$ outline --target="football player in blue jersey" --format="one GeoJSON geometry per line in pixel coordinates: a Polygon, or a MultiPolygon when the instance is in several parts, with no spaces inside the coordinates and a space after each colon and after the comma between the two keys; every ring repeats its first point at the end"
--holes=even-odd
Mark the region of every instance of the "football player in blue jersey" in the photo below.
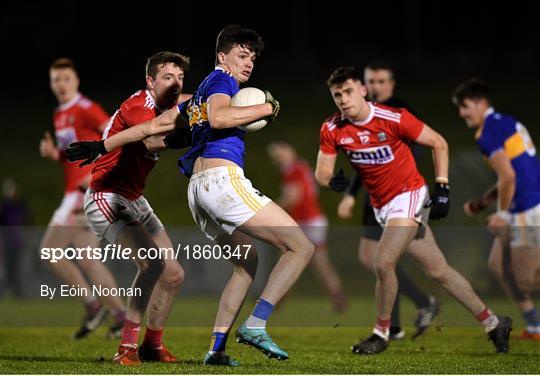
{"type": "Polygon", "coordinates": [[[204,79],[190,100],[164,113],[155,119],[130,128],[102,141],[79,144],[75,154],[91,160],[128,142],[134,142],[164,132],[173,131],[179,114],[186,118],[190,126],[190,137],[186,138],[183,130],[171,133],[163,139],[166,145],[183,146],[191,142],[191,147],[179,160],[180,170],[189,177],[188,196],[189,206],[195,221],[206,236],[224,247],[240,248],[245,251],[240,258],[231,257],[235,271],[223,290],[215,323],[209,352],[205,355],[204,364],[234,366],[239,363],[225,354],[225,347],[228,335],[244,301],[257,269],[257,255],[251,244],[253,238],[266,242],[278,250],[281,254],[252,313],[235,333],[238,341],[252,346],[268,356],[283,360],[288,358],[288,354],[275,343],[266,331],[266,324],[275,306],[293,285],[310,261],[315,248],[297,224],[283,209],[257,190],[243,174],[245,154],[244,132],[237,127],[264,118],[271,122],[278,115],[279,103],[266,91],[266,103],[243,107],[231,106],[231,99],[239,90],[239,85],[248,81],[252,74],[256,57],[261,53],[264,44],[259,34],[235,24],[222,29],[217,38],[215,69],[204,79]]]}
{"type": "Polygon", "coordinates": [[[516,303],[522,313],[526,326],[520,337],[525,339],[540,340],[540,316],[531,298],[531,293],[540,287],[540,162],[537,157],[535,147],[525,126],[512,117],[495,111],[491,104],[489,88],[486,83],[476,79],[472,79],[461,84],[454,92],[453,100],[459,109],[459,114],[465,121],[469,127],[474,129],[476,142],[481,152],[487,159],[490,167],[497,175],[497,185],[489,189],[482,197],[468,201],[464,206],[465,213],[471,216],[483,210],[491,203],[497,201],[497,212],[488,218],[488,228],[497,235],[488,260],[488,267],[516,303]]]}

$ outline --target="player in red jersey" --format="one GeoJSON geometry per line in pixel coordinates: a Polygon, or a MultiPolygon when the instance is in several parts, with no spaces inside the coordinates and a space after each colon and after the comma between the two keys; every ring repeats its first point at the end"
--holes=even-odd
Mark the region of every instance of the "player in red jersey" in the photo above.
{"type": "MultiPolygon", "coordinates": [[[[154,248],[165,248],[172,249],[172,243],[163,225],[143,195],[146,178],[159,159],[159,152],[149,152],[143,142],[136,142],[122,147],[105,155],[96,162],[91,182],[85,198],[85,212],[98,237],[134,250],[154,248]]],[[[178,261],[169,255],[163,254],[159,259],[151,260],[133,254],[138,270],[132,288],[140,288],[141,294],[128,298],[127,312],[120,345],[117,353],[112,360],[116,363],[123,365],[140,365],[142,361],[176,362],[176,358],[164,346],[162,340],[163,330],[175,297],[184,278],[184,272],[178,261]],[[144,340],[138,349],[138,336],[142,319],[146,311],[148,318],[144,340]]],[[[146,90],[138,91],[123,103],[113,116],[103,135],[104,139],[144,121],[150,120],[177,104],[183,84],[184,72],[189,66],[189,59],[182,55],[170,52],[159,52],[149,58],[146,67],[146,90]]]]}
{"type": "MultiPolygon", "coordinates": [[[[77,247],[97,247],[98,242],[85,217],[83,207],[84,194],[90,179],[91,167],[80,169],[75,165],[68,163],[64,152],[70,143],[78,140],[87,139],[99,140],[109,118],[106,112],[99,105],[79,93],[79,80],[74,62],[62,57],[52,64],[49,71],[51,88],[59,103],[54,115],[55,141],[50,133],[46,132],[40,144],[40,152],[42,156],[62,164],[64,176],[64,197],[60,206],[55,212],[50,222],[41,244],[40,248],[64,248],[70,245],[77,247]]],[[[50,264],[56,275],[68,284],[88,289],[82,291],[91,291],[85,275],[92,284],[108,288],[117,288],[116,281],[106,266],[99,260],[86,259],[77,261],[78,267],[73,260],[62,259],[50,264]]],[[[75,339],[83,338],[98,327],[106,316],[107,310],[94,295],[81,297],[85,306],[86,314],[81,327],[74,335],[75,339]]],[[[125,308],[120,298],[115,296],[109,296],[102,299],[105,305],[113,316],[114,322],[109,331],[109,336],[115,336],[122,326],[125,313],[125,308]]]]}
{"type": "Polygon", "coordinates": [[[328,222],[320,207],[319,202],[318,188],[314,179],[313,170],[306,161],[299,159],[294,147],[287,140],[275,140],[268,145],[268,154],[281,172],[282,188],[282,193],[275,201],[289,213],[302,229],[308,238],[315,246],[315,252],[311,260],[311,266],[330,296],[335,311],[340,312],[346,309],[347,301],[340,278],[330,260],[327,251],[327,230],[328,222]]]}
{"type": "Polygon", "coordinates": [[[439,248],[427,223],[428,217],[434,219],[444,218],[449,212],[448,161],[448,147],[444,138],[404,109],[398,109],[371,103],[365,100],[366,90],[361,81],[361,74],[353,67],[341,67],[334,71],[327,82],[332,96],[339,111],[325,121],[320,130],[320,147],[315,176],[321,186],[331,187],[338,150],[342,149],[366,186],[377,220],[384,228],[374,261],[377,279],[376,290],[377,320],[372,336],[352,347],[355,354],[376,354],[385,350],[388,346],[391,313],[397,291],[396,264],[405,249],[418,262],[428,276],[435,280],[474,315],[480,321],[499,354],[508,352],[512,321],[509,317],[495,315],[476,294],[467,280],[447,264],[446,259],[439,248]],[[434,192],[430,199],[424,178],[419,174],[408,144],[409,140],[428,147],[433,151],[436,181],[434,192]]]}

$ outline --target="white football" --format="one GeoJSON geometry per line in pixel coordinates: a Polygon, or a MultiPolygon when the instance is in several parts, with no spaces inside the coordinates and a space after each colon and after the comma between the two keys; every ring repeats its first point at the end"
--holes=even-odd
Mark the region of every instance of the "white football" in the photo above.
{"type": "MultiPolygon", "coordinates": [[[[240,90],[232,97],[231,102],[231,106],[240,106],[240,107],[253,105],[262,104],[266,102],[266,97],[265,93],[261,90],[257,88],[251,87],[247,87],[240,90]]],[[[239,126],[238,128],[247,132],[254,132],[259,130],[266,126],[268,122],[266,119],[261,119],[251,123],[239,126]]]]}

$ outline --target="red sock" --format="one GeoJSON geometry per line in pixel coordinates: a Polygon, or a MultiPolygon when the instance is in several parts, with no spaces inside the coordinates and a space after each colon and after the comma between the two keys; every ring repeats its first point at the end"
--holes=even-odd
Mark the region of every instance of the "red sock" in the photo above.
{"type": "Polygon", "coordinates": [[[389,335],[389,331],[391,323],[391,319],[382,320],[384,319],[377,318],[377,321],[374,329],[373,332],[386,340],[388,340],[389,335]]]}
{"type": "Polygon", "coordinates": [[[488,330],[494,328],[498,325],[499,321],[497,317],[491,310],[486,307],[476,316],[477,320],[488,330]]]}
{"type": "Polygon", "coordinates": [[[140,323],[136,323],[125,318],[122,334],[121,341],[121,345],[126,345],[137,346],[138,341],[138,337],[140,329],[140,323]]]}
{"type": "Polygon", "coordinates": [[[163,345],[162,344],[163,329],[155,330],[151,329],[147,326],[143,342],[143,344],[147,345],[151,348],[159,348],[163,345]]]}

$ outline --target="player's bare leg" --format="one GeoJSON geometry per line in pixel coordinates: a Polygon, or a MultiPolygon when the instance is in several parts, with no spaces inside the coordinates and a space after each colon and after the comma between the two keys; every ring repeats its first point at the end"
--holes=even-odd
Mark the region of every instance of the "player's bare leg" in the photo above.
{"type": "Polygon", "coordinates": [[[475,315],[496,345],[498,352],[508,352],[508,334],[511,329],[512,321],[508,318],[495,316],[476,294],[467,280],[447,264],[445,259],[437,244],[429,227],[423,228],[424,234],[413,240],[417,233],[418,224],[410,219],[390,219],[385,229],[375,259],[375,268],[378,280],[376,288],[377,307],[378,317],[373,336],[360,344],[353,347],[353,351],[359,353],[374,354],[382,351],[386,348],[379,338],[388,339],[389,313],[388,305],[394,303],[390,300],[397,290],[397,280],[394,273],[387,272],[388,269],[392,270],[397,261],[396,256],[407,248],[414,260],[418,262],[428,276],[441,284],[446,290],[475,315]]]}
{"type": "MultiPolygon", "coordinates": [[[[433,296],[428,296],[420,290],[407,274],[398,264],[395,269],[398,282],[398,290],[392,311],[390,333],[390,339],[400,339],[404,337],[405,332],[402,330],[400,320],[400,306],[399,301],[402,294],[414,302],[417,308],[417,315],[413,324],[416,326],[416,331],[412,338],[412,340],[423,334],[431,324],[434,317],[438,314],[440,307],[440,302],[436,300],[433,296]]],[[[360,240],[358,255],[360,262],[367,270],[374,271],[374,261],[377,251],[378,241],[363,236],[360,240]]]]}
{"type": "MultiPolygon", "coordinates": [[[[100,260],[83,259],[76,261],[83,272],[94,285],[110,289],[114,289],[118,287],[114,278],[108,267],[100,260]]],[[[102,300],[109,310],[114,322],[109,329],[109,337],[114,338],[118,336],[124,322],[126,312],[126,308],[123,301],[117,296],[102,296],[102,300]]],[[[79,229],[76,234],[73,243],[75,247],[85,247],[89,246],[93,248],[97,247],[99,243],[92,229],[86,227],[79,229]]]]}
{"type": "Polygon", "coordinates": [[[393,305],[398,291],[398,283],[395,268],[400,257],[416,234],[418,227],[417,223],[409,219],[395,218],[397,219],[390,219],[384,229],[383,234],[379,242],[374,261],[374,268],[377,279],[375,294],[378,320],[383,320],[389,324],[393,305]]]}
{"type": "MultiPolygon", "coordinates": [[[[80,339],[85,337],[99,326],[106,316],[106,309],[102,306],[97,298],[91,294],[80,297],[84,304],[86,313],[81,326],[73,336],[74,339],[80,339]]],[[[79,268],[74,261],[62,258],[56,262],[48,263],[57,277],[69,285],[85,288],[83,291],[93,291],[79,268]]],[[[62,226],[53,224],[48,227],[40,245],[40,249],[45,248],[59,248],[64,249],[73,243],[80,229],[74,226],[62,226]]],[[[101,261],[95,260],[96,264],[101,261]]]]}
{"type": "Polygon", "coordinates": [[[265,288],[260,297],[274,305],[281,299],[297,280],[311,259],[314,252],[314,247],[297,224],[283,209],[273,202],[270,202],[251,218],[238,228],[243,232],[262,241],[264,241],[275,247],[281,254],[280,258],[271,273],[265,288]]]}
{"type": "Polygon", "coordinates": [[[503,266],[503,248],[501,238],[497,237],[493,244],[488,261],[488,270],[495,276],[505,293],[513,300],[520,311],[526,323],[526,329],[521,333],[520,338],[529,339],[540,340],[540,318],[533,301],[531,297],[531,293],[540,286],[540,281],[536,277],[540,268],[538,265],[540,258],[540,250],[527,247],[511,248],[511,259],[513,274],[515,278],[519,292],[518,296],[513,292],[504,275],[503,266]]]}
{"type": "Polygon", "coordinates": [[[395,268],[400,257],[416,234],[418,229],[418,224],[410,219],[395,218],[389,220],[384,228],[382,236],[378,244],[377,251],[374,259],[373,266],[377,279],[375,290],[376,305],[377,311],[377,321],[372,335],[351,348],[354,353],[371,355],[379,353],[385,350],[388,346],[388,342],[390,333],[391,315],[398,288],[398,283],[395,268]]]}
{"type": "Polygon", "coordinates": [[[420,265],[428,277],[440,283],[445,290],[447,291],[472,313],[476,316],[480,314],[485,307],[485,303],[479,298],[468,281],[459,273],[456,270],[449,266],[442,252],[438,246],[429,227],[425,227],[425,233],[423,237],[418,239],[414,239],[409,246],[409,253],[414,260],[420,265]]]}
{"type": "MultiPolygon", "coordinates": [[[[172,253],[163,252],[161,255],[165,263],[165,267],[154,289],[147,309],[148,319],[148,326],[153,329],[159,329],[164,327],[170,312],[176,296],[184,279],[185,274],[183,269],[172,253]]],[[[169,249],[174,250],[172,243],[166,231],[165,230],[152,237],[156,245],[159,249],[169,249]]]]}
{"type": "Polygon", "coordinates": [[[238,366],[238,362],[225,354],[226,344],[230,330],[236,319],[256,274],[258,262],[257,253],[249,236],[239,231],[235,231],[232,235],[223,234],[216,237],[216,242],[221,246],[229,245],[234,250],[238,245],[241,252],[240,258],[234,257],[230,259],[234,266],[233,273],[222,292],[214,326],[210,348],[204,359],[204,365],[238,366]],[[249,249],[243,245],[252,245],[249,249]]]}
{"type": "Polygon", "coordinates": [[[347,306],[347,299],[342,286],[341,280],[329,258],[327,247],[319,245],[315,247],[315,251],[311,260],[311,267],[313,268],[316,275],[320,280],[324,287],[327,291],[332,300],[334,309],[337,313],[345,310],[347,306]]]}
{"type": "Polygon", "coordinates": [[[498,353],[504,353],[508,352],[508,337],[513,325],[511,318],[500,316],[496,316],[477,295],[468,281],[459,273],[447,264],[446,260],[435,240],[432,231],[427,225],[423,236],[413,240],[409,246],[409,253],[414,260],[418,262],[428,276],[438,282],[457,300],[472,313],[484,327],[486,332],[496,347],[498,353]]]}
{"type": "Polygon", "coordinates": [[[266,331],[266,323],[276,303],[280,301],[298,278],[309,262],[314,252],[314,247],[294,220],[281,208],[271,201],[238,229],[243,232],[262,241],[269,243],[282,253],[280,258],[269,276],[267,283],[252,313],[236,333],[238,341],[249,344],[269,356],[283,360],[288,358],[288,354],[276,345],[266,331]]]}
{"type": "MultiPolygon", "coordinates": [[[[63,258],[49,264],[56,276],[70,285],[79,286],[88,289],[85,291],[92,291],[82,273],[75,263],[69,260],[63,258]]],[[[40,249],[45,248],[59,248],[64,249],[70,245],[74,239],[77,231],[75,228],[67,226],[59,226],[53,225],[48,227],[40,245],[40,249]]],[[[85,302],[85,297],[80,298],[85,302]]]]}
{"type": "Polygon", "coordinates": [[[145,335],[142,343],[139,349],[139,354],[142,360],[147,361],[156,361],[168,363],[177,361],[177,358],[166,349],[163,343],[162,339],[164,328],[176,296],[184,279],[184,270],[174,256],[172,243],[166,231],[164,230],[152,237],[157,247],[162,250],[172,250],[162,252],[161,256],[165,264],[164,270],[154,288],[147,309],[147,325],[145,335]]]}
{"type": "Polygon", "coordinates": [[[143,248],[148,249],[157,247],[155,242],[142,225],[137,222],[133,222],[123,228],[118,234],[116,244],[131,248],[133,252],[132,256],[138,268],[138,272],[132,284],[131,288],[135,291],[140,291],[141,295],[130,296],[127,300],[127,307],[126,318],[122,332],[121,343],[118,350],[113,359],[114,362],[121,365],[140,365],[141,363],[137,350],[138,338],[142,319],[147,308],[154,289],[165,267],[165,260],[159,258],[151,260],[139,258],[137,250],[143,248]]]}

